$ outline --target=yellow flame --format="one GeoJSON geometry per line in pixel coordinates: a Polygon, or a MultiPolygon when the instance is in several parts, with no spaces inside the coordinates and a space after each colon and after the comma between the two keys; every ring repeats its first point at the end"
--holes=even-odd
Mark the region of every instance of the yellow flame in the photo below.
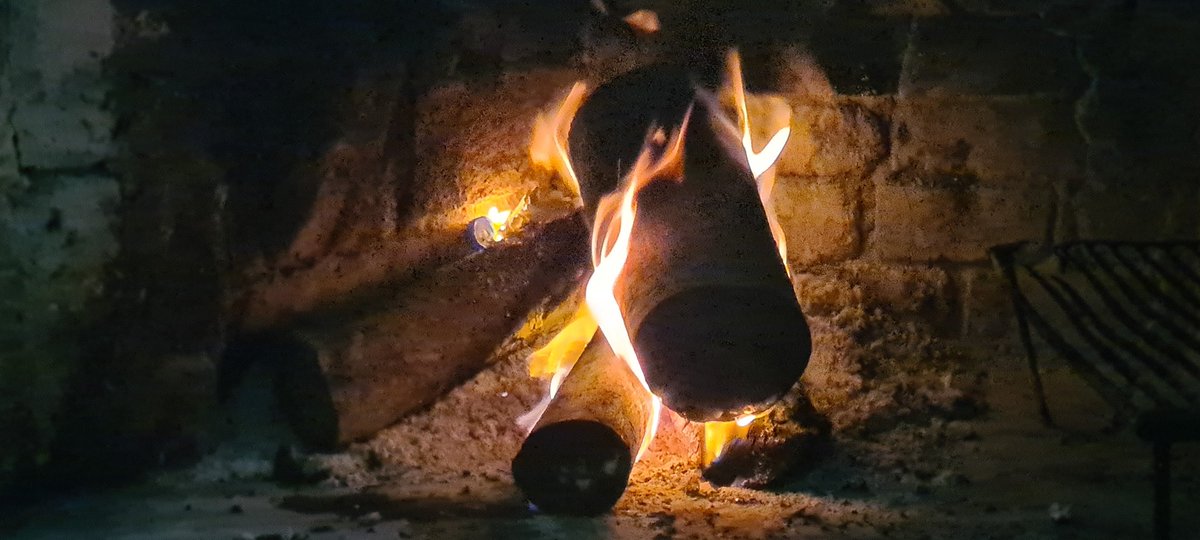
{"type": "Polygon", "coordinates": [[[655,161],[648,148],[644,149],[625,178],[622,189],[603,198],[598,205],[593,234],[593,255],[596,268],[587,285],[585,296],[587,304],[614,352],[622,358],[650,396],[651,404],[650,423],[636,457],[640,458],[648,448],[655,435],[661,410],[661,399],[652,393],[646,380],[616,298],[615,288],[628,258],[631,238],[636,216],[636,195],[645,184],[670,172],[677,172],[682,162],[683,136],[691,114],[690,108],[680,127],[671,136],[667,143],[667,150],[655,161]]]}
{"type": "Polygon", "coordinates": [[[554,109],[552,114],[540,113],[535,120],[532,139],[529,150],[533,164],[555,172],[572,194],[579,200],[580,194],[580,187],[569,158],[568,144],[571,122],[587,94],[586,85],[582,82],[576,82],[567,95],[554,109]]]}
{"type": "Polygon", "coordinates": [[[502,241],[505,237],[505,232],[509,218],[512,214],[512,210],[499,211],[496,206],[491,206],[486,215],[492,230],[491,236],[493,241],[502,241]]]}
{"type": "Polygon", "coordinates": [[[597,328],[597,324],[586,305],[581,305],[567,325],[545,346],[531,354],[529,361],[529,368],[530,376],[537,378],[547,378],[561,370],[569,370],[578,359],[594,335],[597,328]]]}
{"type": "Polygon", "coordinates": [[[572,369],[593,337],[598,327],[586,304],[581,304],[566,325],[544,346],[531,354],[528,360],[529,373],[531,377],[550,380],[549,390],[542,400],[530,411],[518,418],[518,424],[528,432],[532,430],[558,392],[563,380],[572,369]]]}
{"type": "Polygon", "coordinates": [[[739,417],[733,421],[721,422],[705,422],[704,427],[704,443],[702,455],[702,465],[707,468],[722,455],[729,443],[747,436],[753,423],[767,413],[749,414],[739,417]]]}
{"type": "Polygon", "coordinates": [[[738,123],[741,133],[741,140],[751,172],[755,179],[761,203],[764,209],[773,238],[789,275],[791,274],[787,256],[786,239],[777,218],[773,203],[773,189],[775,181],[774,166],[782,154],[790,134],[790,108],[782,107],[775,111],[772,123],[784,123],[785,127],[778,130],[768,141],[761,151],[755,152],[751,134],[751,127],[741,66],[740,55],[734,50],[727,55],[727,84],[732,92],[738,117],[738,123]]]}

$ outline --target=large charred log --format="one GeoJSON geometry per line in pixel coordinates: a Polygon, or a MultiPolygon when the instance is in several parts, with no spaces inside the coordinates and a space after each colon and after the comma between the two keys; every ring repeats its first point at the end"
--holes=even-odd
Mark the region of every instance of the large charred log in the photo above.
{"type": "MultiPolygon", "coordinates": [[[[685,133],[683,181],[668,179],[653,181],[640,192],[629,257],[616,293],[650,387],[672,409],[690,419],[700,421],[729,420],[741,413],[760,411],[781,397],[801,377],[811,350],[809,330],[776,247],[749,168],[737,142],[726,140],[699,102],[685,133]]],[[[654,66],[625,75],[597,89],[583,104],[571,126],[569,146],[588,216],[593,217],[599,200],[615,189],[624,170],[636,160],[645,135],[654,124],[669,130],[680,125],[694,98],[693,79],[684,69],[654,66]]]]}
{"type": "Polygon", "coordinates": [[[523,241],[497,246],[436,271],[376,301],[373,307],[363,310],[341,309],[310,317],[287,330],[264,333],[238,340],[226,353],[223,372],[230,373],[251,362],[269,362],[277,374],[275,385],[283,408],[300,440],[317,449],[331,449],[370,435],[430,402],[458,383],[485,367],[492,354],[532,309],[551,296],[565,294],[586,266],[586,230],[577,215],[525,233],[523,241]]]}
{"type": "Polygon", "coordinates": [[[512,465],[514,479],[530,501],[546,512],[566,514],[595,515],[606,511],[614,505],[626,488],[634,459],[646,431],[651,409],[647,393],[625,363],[611,349],[601,333],[597,333],[564,381],[557,395],[523,444],[512,465]]]}

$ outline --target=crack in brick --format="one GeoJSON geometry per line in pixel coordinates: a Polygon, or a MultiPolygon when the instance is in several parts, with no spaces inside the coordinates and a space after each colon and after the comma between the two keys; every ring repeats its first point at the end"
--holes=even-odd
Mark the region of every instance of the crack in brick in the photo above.
{"type": "Polygon", "coordinates": [[[12,131],[11,140],[13,151],[13,157],[16,164],[16,169],[20,171],[22,162],[21,155],[19,135],[14,122],[14,119],[17,107],[15,101],[6,111],[4,120],[6,127],[12,131]]]}

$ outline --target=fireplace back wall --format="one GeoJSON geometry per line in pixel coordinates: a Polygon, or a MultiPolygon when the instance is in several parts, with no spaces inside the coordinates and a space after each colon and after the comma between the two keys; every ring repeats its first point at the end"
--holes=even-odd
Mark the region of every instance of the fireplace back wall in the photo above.
{"type": "MultiPolygon", "coordinates": [[[[433,3],[401,9],[371,2],[240,5],[139,0],[15,0],[0,8],[0,271],[0,440],[22,441],[0,447],[0,486],[56,464],[60,479],[129,474],[156,463],[192,460],[205,445],[218,385],[218,358],[229,335],[280,325],[303,313],[455,258],[458,233],[482,201],[507,201],[548,178],[529,164],[526,151],[532,118],[575,80],[607,69],[602,52],[580,50],[577,38],[589,15],[550,19],[481,0],[469,16],[433,3]]],[[[778,168],[778,202],[802,305],[810,316],[834,318],[850,304],[918,325],[939,338],[1013,346],[1012,318],[1000,279],[987,257],[988,246],[1017,241],[1058,242],[1075,239],[1194,239],[1200,237],[1200,103],[1195,98],[1200,69],[1200,10],[1183,1],[826,1],[736,5],[712,2],[658,7],[666,29],[701,12],[730,24],[724,30],[743,50],[755,99],[785,99],[793,108],[792,137],[778,168]]],[[[838,370],[817,362],[811,370],[838,370]]]]}

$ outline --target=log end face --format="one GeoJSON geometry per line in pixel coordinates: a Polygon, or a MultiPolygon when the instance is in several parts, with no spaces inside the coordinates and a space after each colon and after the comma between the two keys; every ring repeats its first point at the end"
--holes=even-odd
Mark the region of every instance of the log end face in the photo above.
{"type": "Polygon", "coordinates": [[[626,488],[632,466],[631,449],[614,430],[600,423],[580,420],[572,420],[540,427],[530,434],[512,463],[513,478],[530,501],[546,513],[592,516],[606,512],[613,507],[626,488]]]}
{"type": "Polygon", "coordinates": [[[731,420],[744,413],[761,411],[773,404],[796,384],[803,373],[811,353],[811,339],[808,326],[797,302],[773,289],[746,287],[701,287],[687,290],[668,298],[649,312],[638,329],[634,340],[647,381],[666,406],[693,421],[731,420]]]}

